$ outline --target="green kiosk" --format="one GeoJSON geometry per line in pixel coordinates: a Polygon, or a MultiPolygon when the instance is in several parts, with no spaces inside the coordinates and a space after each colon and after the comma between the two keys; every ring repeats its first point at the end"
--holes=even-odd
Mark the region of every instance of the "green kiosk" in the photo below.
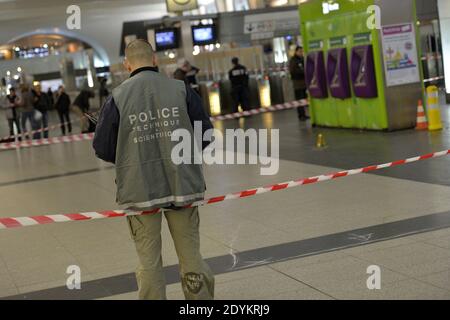
{"type": "Polygon", "coordinates": [[[394,130],[414,127],[416,123],[417,107],[418,100],[423,99],[423,77],[419,50],[415,0],[337,0],[333,1],[315,0],[306,0],[299,5],[302,38],[305,51],[305,68],[306,80],[310,102],[310,111],[313,124],[321,126],[365,129],[374,130],[394,130]]]}

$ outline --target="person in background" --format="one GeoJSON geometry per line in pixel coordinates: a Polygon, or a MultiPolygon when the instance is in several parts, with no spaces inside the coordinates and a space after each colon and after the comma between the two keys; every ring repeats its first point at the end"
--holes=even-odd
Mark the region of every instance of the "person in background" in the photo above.
{"type": "Polygon", "coordinates": [[[81,131],[82,133],[86,133],[89,132],[89,120],[85,117],[84,113],[88,112],[90,108],[90,103],[89,99],[94,98],[95,96],[94,92],[84,87],[75,99],[73,103],[73,111],[77,114],[80,119],[81,131]]]}
{"type": "MultiPolygon", "coordinates": [[[[305,74],[305,69],[303,48],[301,46],[297,46],[295,50],[294,56],[290,59],[289,64],[289,70],[293,84],[295,96],[295,100],[307,99],[306,87],[305,74]]],[[[306,106],[297,108],[298,116],[301,121],[304,121],[310,118],[306,114],[305,110],[306,106]]]]}
{"type": "MultiPolygon", "coordinates": [[[[190,203],[203,198],[206,187],[201,165],[195,164],[176,164],[170,154],[176,144],[170,137],[173,132],[181,129],[193,135],[193,127],[199,124],[203,133],[213,128],[210,120],[203,108],[201,99],[191,88],[181,81],[170,79],[159,73],[155,65],[156,54],[148,41],[139,39],[129,43],[125,50],[124,64],[131,77],[114,89],[101,111],[93,142],[96,157],[115,164],[117,185],[117,202],[123,209],[140,210],[150,210],[156,208],[164,208],[156,214],[127,216],[127,221],[139,258],[139,265],[136,274],[140,299],[166,299],[166,286],[161,255],[162,246],[161,237],[162,215],[166,218],[179,260],[181,283],[186,300],[213,299],[214,293],[214,275],[200,254],[199,213],[198,207],[185,207],[190,203]],[[161,117],[140,117],[149,113],[155,115],[161,113],[161,117]]],[[[203,141],[202,148],[206,147],[209,142],[203,141]]]]}
{"type": "Polygon", "coordinates": [[[49,100],[50,109],[52,109],[54,106],[54,95],[50,86],[47,91],[47,96],[49,100]]]}
{"type": "Polygon", "coordinates": [[[186,74],[181,68],[177,68],[174,73],[173,75],[174,79],[182,81],[186,83],[186,74]]]}
{"type": "MultiPolygon", "coordinates": [[[[21,86],[21,96],[19,104],[22,113],[21,124],[22,130],[25,137],[23,138],[30,139],[29,133],[26,128],[27,119],[30,124],[30,131],[37,129],[37,124],[35,119],[34,96],[28,85],[26,84],[21,86]]],[[[37,139],[41,136],[34,132],[33,137],[35,139],[37,139]]]]}
{"type": "Polygon", "coordinates": [[[105,98],[108,97],[109,93],[108,89],[107,88],[107,79],[105,78],[101,78],[100,82],[99,95],[99,107],[101,108],[103,104],[105,98]]]}
{"type": "Polygon", "coordinates": [[[185,72],[185,79],[186,83],[198,93],[199,93],[199,87],[197,81],[197,75],[200,70],[200,69],[196,67],[191,65],[189,61],[185,60],[184,61],[181,67],[181,70],[185,72]]]}
{"type": "Polygon", "coordinates": [[[237,112],[240,103],[242,109],[245,111],[250,109],[249,104],[249,78],[247,70],[245,66],[239,64],[239,60],[237,57],[233,57],[231,61],[233,66],[233,67],[229,72],[229,79],[231,83],[232,91],[233,103],[232,112],[237,112]]]}
{"type": "Polygon", "coordinates": [[[20,105],[19,97],[17,96],[15,88],[11,87],[9,90],[10,93],[6,96],[6,101],[3,107],[6,111],[6,115],[8,122],[10,132],[10,136],[15,134],[14,129],[14,123],[16,126],[17,130],[17,134],[21,134],[20,118],[20,114],[19,113],[18,108],[20,105]]]}
{"type": "MultiPolygon", "coordinates": [[[[39,111],[42,115],[41,120],[36,123],[37,127],[37,129],[44,128],[44,134],[44,138],[48,138],[49,132],[45,128],[48,128],[48,111],[50,108],[50,103],[47,94],[41,91],[41,87],[38,83],[38,85],[36,85],[33,91],[34,101],[34,105],[35,109],[39,111]]],[[[40,132],[37,133],[38,138],[42,137],[41,136],[40,132]]]]}
{"type": "Polygon", "coordinates": [[[69,135],[72,131],[72,127],[70,117],[70,107],[71,101],[69,96],[65,91],[64,85],[60,85],[58,89],[55,107],[58,113],[60,121],[62,134],[63,135],[67,134],[66,133],[65,121],[67,123],[68,131],[69,135]]]}

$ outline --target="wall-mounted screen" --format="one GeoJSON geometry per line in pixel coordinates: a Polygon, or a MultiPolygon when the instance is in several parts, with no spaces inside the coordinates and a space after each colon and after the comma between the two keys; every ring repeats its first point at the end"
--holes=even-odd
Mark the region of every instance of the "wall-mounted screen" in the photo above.
{"type": "Polygon", "coordinates": [[[217,37],[216,26],[212,24],[208,25],[206,25],[192,26],[192,30],[193,42],[194,45],[201,45],[212,44],[217,42],[217,37]]]}
{"type": "Polygon", "coordinates": [[[155,40],[156,50],[159,51],[171,49],[175,49],[179,47],[179,36],[178,29],[174,28],[169,28],[165,29],[155,30],[155,40]]]}

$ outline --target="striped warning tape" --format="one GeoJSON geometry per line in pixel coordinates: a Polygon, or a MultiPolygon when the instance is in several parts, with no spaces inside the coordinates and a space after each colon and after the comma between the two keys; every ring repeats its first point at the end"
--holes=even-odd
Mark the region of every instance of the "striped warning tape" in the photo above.
{"type": "MultiPolygon", "coordinates": [[[[264,193],[283,190],[299,186],[316,183],[339,178],[386,168],[443,156],[450,154],[450,150],[445,150],[437,152],[378,165],[373,165],[361,168],[344,171],[284,182],[262,187],[240,191],[195,202],[185,207],[190,207],[201,206],[258,195],[264,193]]],[[[18,217],[0,218],[0,229],[3,229],[61,222],[87,220],[120,217],[131,215],[141,215],[154,214],[160,212],[161,208],[157,208],[147,211],[112,210],[108,211],[50,215],[44,215],[25,217],[18,217]]]]}
{"type": "MultiPolygon", "coordinates": [[[[247,69],[248,72],[257,74],[274,72],[289,71],[289,67],[287,66],[275,66],[277,67],[257,68],[251,69],[247,69]]],[[[230,70],[218,70],[213,72],[208,70],[199,71],[198,76],[205,76],[224,75],[228,75],[229,71],[230,70]]]]}
{"type": "Polygon", "coordinates": [[[47,127],[34,130],[25,132],[18,134],[1,137],[0,140],[1,141],[13,139],[17,137],[18,138],[26,136],[31,136],[35,134],[36,133],[41,133],[47,131],[51,131],[58,128],[61,128],[62,125],[67,125],[70,123],[68,122],[63,122],[65,123],[49,126],[47,127]]]}
{"type": "Polygon", "coordinates": [[[305,99],[301,100],[298,100],[281,104],[278,104],[267,107],[263,107],[246,111],[238,112],[224,115],[220,115],[211,117],[211,121],[226,120],[239,118],[247,116],[250,116],[262,113],[270,112],[289,109],[307,106],[309,102],[305,99]]]}
{"type": "MultiPolygon", "coordinates": [[[[0,141],[8,140],[16,138],[16,137],[19,138],[27,136],[31,136],[35,134],[36,133],[41,133],[47,131],[51,131],[59,128],[63,125],[65,126],[70,124],[74,124],[81,121],[82,118],[86,117],[84,114],[81,118],[79,117],[76,119],[69,122],[65,122],[53,125],[47,127],[29,131],[24,132],[13,135],[5,136],[1,138],[0,137],[0,141]]],[[[95,112],[91,115],[95,115],[99,112],[95,112]]]]}
{"type": "Polygon", "coordinates": [[[81,141],[92,140],[94,136],[94,133],[86,133],[82,134],[78,134],[66,136],[48,138],[33,140],[27,140],[19,142],[15,142],[5,143],[0,144],[0,150],[10,150],[20,148],[26,148],[47,145],[74,142],[81,141]]]}
{"type": "MultiPolygon", "coordinates": [[[[57,144],[67,142],[73,142],[91,140],[93,139],[94,135],[92,132],[87,134],[78,134],[66,136],[48,138],[44,139],[28,140],[23,141],[19,142],[0,143],[0,150],[8,150],[46,145],[57,144]]],[[[211,117],[211,121],[215,121],[233,119],[254,115],[262,113],[302,107],[307,105],[307,100],[297,100],[299,101],[288,102],[283,104],[279,104],[267,107],[262,107],[257,109],[253,109],[248,111],[238,112],[230,114],[211,117]]]]}

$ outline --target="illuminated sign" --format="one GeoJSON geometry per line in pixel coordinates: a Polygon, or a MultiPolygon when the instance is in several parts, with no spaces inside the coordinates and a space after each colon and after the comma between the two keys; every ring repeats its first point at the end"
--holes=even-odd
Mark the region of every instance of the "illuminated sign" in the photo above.
{"type": "Polygon", "coordinates": [[[322,3],[323,14],[327,14],[331,12],[332,11],[336,11],[340,9],[339,3],[331,3],[326,2],[322,3]]]}

